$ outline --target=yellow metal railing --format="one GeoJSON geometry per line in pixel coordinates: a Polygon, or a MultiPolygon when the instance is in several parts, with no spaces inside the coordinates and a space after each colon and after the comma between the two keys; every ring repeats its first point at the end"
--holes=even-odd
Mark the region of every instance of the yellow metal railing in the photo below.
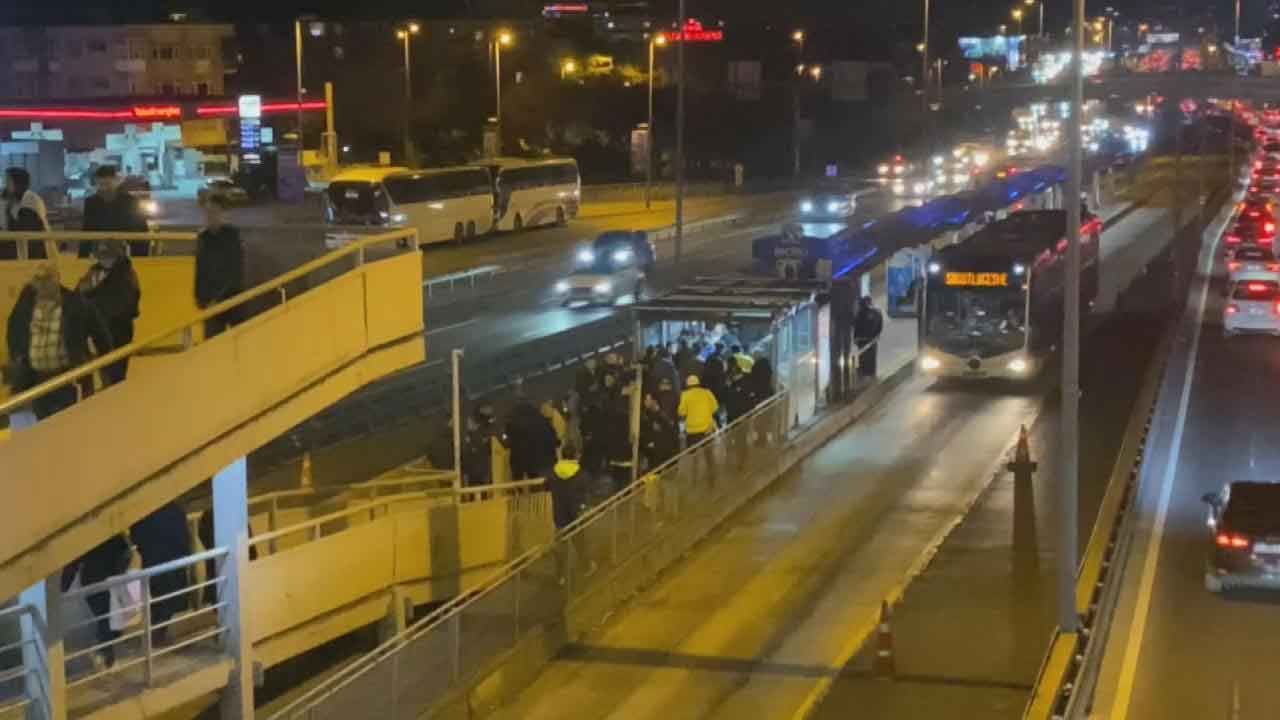
{"type": "Polygon", "coordinates": [[[420,256],[399,246],[412,238],[412,230],[365,237],[226,301],[204,309],[0,403],[0,414],[12,415],[43,395],[81,382],[121,359],[136,357],[173,335],[193,339],[184,351],[147,358],[143,370],[65,410],[13,433],[0,444],[0,467],[4,468],[7,504],[0,516],[0,598],[10,594],[49,574],[111,533],[120,531],[162,503],[184,493],[231,462],[368,383],[421,362],[425,352],[420,256]],[[202,323],[228,310],[257,308],[270,298],[274,303],[211,341],[197,342],[202,323]],[[65,482],[73,483],[77,492],[67,495],[65,482]]]}
{"type": "MultiPolygon", "coordinates": [[[[400,230],[367,236],[285,273],[271,281],[245,291],[224,301],[189,314],[183,319],[151,332],[129,344],[106,353],[85,364],[11,397],[0,405],[0,416],[6,416],[24,408],[37,398],[88,377],[121,360],[135,357],[175,336],[184,337],[191,343],[203,336],[203,326],[205,322],[228,311],[244,307],[254,301],[267,296],[277,296],[282,303],[287,299],[287,286],[342,261],[353,260],[357,266],[363,264],[369,251],[386,245],[390,252],[396,252],[399,241],[417,235],[415,230],[400,230]]],[[[11,233],[0,233],[0,241],[17,240],[21,248],[27,241],[38,240],[50,243],[111,240],[122,241],[147,239],[156,242],[177,242],[194,241],[194,235],[173,233],[11,233]]],[[[47,260],[28,261],[38,266],[47,260]]],[[[190,294],[194,298],[194,285],[190,294]]]]}

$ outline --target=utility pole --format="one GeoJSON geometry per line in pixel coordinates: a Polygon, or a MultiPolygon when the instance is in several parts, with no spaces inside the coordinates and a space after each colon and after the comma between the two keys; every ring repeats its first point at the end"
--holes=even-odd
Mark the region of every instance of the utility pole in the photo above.
{"type": "Polygon", "coordinates": [[[1075,607],[1075,579],[1078,551],[1077,527],[1078,499],[1080,307],[1081,259],[1080,242],[1083,153],[1081,132],[1083,123],[1083,59],[1085,24],[1085,0],[1074,0],[1073,42],[1074,50],[1071,65],[1071,107],[1068,129],[1069,152],[1066,232],[1068,241],[1066,290],[1064,304],[1064,352],[1062,374],[1062,414],[1061,475],[1059,484],[1058,586],[1058,627],[1061,632],[1076,632],[1078,622],[1075,607]]]}
{"type": "Polygon", "coordinates": [[[303,56],[302,39],[302,18],[297,18],[294,22],[295,47],[296,93],[297,112],[296,110],[298,162],[300,166],[302,162],[303,140],[303,73],[302,60],[303,56]]]}
{"type": "Polygon", "coordinates": [[[686,9],[686,0],[678,0],[678,25],[679,41],[677,51],[678,77],[677,102],[675,215],[675,243],[674,254],[677,264],[682,259],[683,247],[685,182],[685,135],[686,51],[687,39],[685,35],[687,18],[686,9]]]}
{"type": "Polygon", "coordinates": [[[927,120],[929,109],[929,101],[928,97],[930,66],[929,48],[930,18],[930,0],[923,0],[923,35],[921,43],[922,63],[922,74],[919,86],[922,92],[922,109],[927,120]]]}
{"type": "Polygon", "coordinates": [[[462,431],[460,369],[463,353],[462,349],[454,349],[451,354],[452,368],[452,416],[453,456],[455,475],[453,483],[455,502],[459,500],[462,487],[461,442],[462,431]]]}

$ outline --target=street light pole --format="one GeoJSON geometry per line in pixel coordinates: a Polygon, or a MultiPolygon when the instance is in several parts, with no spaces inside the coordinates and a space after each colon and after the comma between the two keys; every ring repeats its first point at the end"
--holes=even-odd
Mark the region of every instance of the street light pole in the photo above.
{"type": "Polygon", "coordinates": [[[501,59],[502,46],[511,44],[513,40],[510,31],[502,30],[495,35],[492,42],[493,46],[495,77],[495,119],[498,136],[498,154],[501,155],[502,125],[502,104],[501,59]]]}
{"type": "Polygon", "coordinates": [[[1079,420],[1080,293],[1081,273],[1080,229],[1082,221],[1081,195],[1083,164],[1082,132],[1083,116],[1083,59],[1085,24],[1085,0],[1074,0],[1073,43],[1074,48],[1071,67],[1071,108],[1068,130],[1069,153],[1066,232],[1068,241],[1066,282],[1064,306],[1064,348],[1062,383],[1061,479],[1059,485],[1058,584],[1058,624],[1060,632],[1076,632],[1078,621],[1075,608],[1075,577],[1078,549],[1077,543],[1079,420]]]}
{"type": "Polygon", "coordinates": [[[296,117],[298,138],[297,143],[299,154],[298,163],[302,162],[301,154],[303,147],[303,111],[302,107],[303,97],[303,73],[302,60],[303,56],[302,39],[302,18],[296,18],[294,22],[295,47],[296,95],[297,110],[296,117]]]}
{"type": "Polygon", "coordinates": [[[1239,45],[1240,39],[1241,15],[1241,0],[1236,0],[1234,6],[1234,38],[1233,49],[1239,45]]]}
{"type": "Polygon", "coordinates": [[[402,138],[405,161],[410,167],[416,167],[416,159],[412,141],[412,108],[411,61],[411,38],[420,32],[420,25],[416,22],[410,22],[396,30],[396,37],[402,41],[403,45],[404,79],[404,96],[405,102],[404,115],[402,123],[402,138]]]}
{"type": "Polygon", "coordinates": [[[922,76],[919,86],[922,91],[922,107],[927,116],[929,105],[928,92],[930,67],[929,50],[930,0],[923,0],[923,35],[921,43],[922,63],[922,76]]]}
{"type": "Polygon", "coordinates": [[[644,196],[646,209],[651,209],[651,192],[653,173],[655,133],[654,101],[655,85],[655,62],[656,48],[660,45],[665,45],[665,35],[658,33],[651,38],[649,43],[648,74],[649,83],[648,92],[648,134],[645,187],[644,196]]]}
{"type": "Polygon", "coordinates": [[[677,51],[678,79],[677,96],[676,165],[675,212],[675,240],[674,257],[678,264],[682,258],[683,246],[685,178],[685,118],[686,62],[685,58],[687,41],[685,30],[687,18],[686,9],[686,0],[678,0],[678,27],[679,39],[677,51]]]}

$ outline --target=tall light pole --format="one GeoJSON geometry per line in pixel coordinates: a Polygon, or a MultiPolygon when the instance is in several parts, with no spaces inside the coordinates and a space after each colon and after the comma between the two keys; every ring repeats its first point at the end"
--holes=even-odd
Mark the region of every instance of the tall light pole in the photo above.
{"type": "Polygon", "coordinates": [[[922,92],[922,107],[927,116],[929,105],[928,93],[930,65],[929,50],[930,16],[930,0],[923,0],[923,30],[921,42],[919,46],[922,57],[922,73],[920,85],[922,92]]]}
{"type": "Polygon", "coordinates": [[[804,69],[803,61],[806,36],[804,30],[794,30],[790,37],[796,50],[797,69],[792,88],[793,134],[792,162],[793,166],[793,179],[798,179],[801,171],[801,119],[800,94],[803,80],[802,76],[804,69]]]}
{"type": "Polygon", "coordinates": [[[646,165],[646,175],[644,196],[646,209],[651,208],[651,190],[653,175],[655,128],[654,98],[655,92],[655,61],[656,49],[667,45],[667,38],[665,33],[659,32],[652,37],[649,43],[648,70],[648,137],[646,165]]]}
{"type": "Polygon", "coordinates": [[[1011,13],[1012,17],[1017,23],[1018,30],[1017,34],[1020,36],[1023,35],[1023,10],[1020,8],[1014,8],[1011,13]]]}
{"type": "Polygon", "coordinates": [[[495,117],[500,145],[501,144],[502,112],[501,53],[504,46],[510,47],[514,40],[512,33],[506,30],[500,30],[495,35],[492,42],[495,73],[495,117]]]}
{"type": "Polygon", "coordinates": [[[1071,65],[1071,109],[1067,132],[1069,147],[1066,235],[1068,240],[1067,271],[1064,305],[1064,349],[1061,390],[1062,420],[1059,496],[1058,576],[1058,625],[1061,632],[1076,632],[1078,621],[1075,608],[1075,576],[1078,550],[1077,543],[1079,419],[1080,289],[1081,264],[1080,241],[1083,152],[1081,135],[1083,120],[1083,60],[1085,24],[1085,0],[1074,0],[1072,41],[1074,49],[1071,65]]]}
{"type": "Polygon", "coordinates": [[[1241,0],[1236,0],[1234,6],[1234,38],[1233,49],[1239,45],[1240,39],[1241,17],[1241,0]]]}
{"type": "Polygon", "coordinates": [[[686,65],[685,58],[687,41],[686,34],[687,15],[686,0],[678,0],[678,22],[677,73],[678,77],[677,98],[675,219],[675,244],[674,255],[677,263],[682,259],[683,247],[685,179],[685,119],[686,65]]]}
{"type": "Polygon", "coordinates": [[[1038,13],[1039,17],[1038,24],[1038,37],[1043,38],[1044,36],[1044,0],[1025,0],[1026,6],[1030,7],[1038,4],[1038,13]]]}
{"type": "Polygon", "coordinates": [[[402,137],[405,160],[411,167],[416,165],[415,154],[412,141],[412,96],[411,73],[411,39],[420,32],[420,25],[416,22],[409,22],[396,29],[396,37],[402,41],[403,49],[404,75],[404,92],[405,104],[404,119],[402,125],[402,137]]]}
{"type": "Polygon", "coordinates": [[[302,108],[303,96],[303,64],[302,27],[303,17],[298,17],[294,22],[296,89],[296,96],[297,110],[296,117],[298,138],[297,143],[299,154],[299,163],[301,163],[301,154],[303,147],[303,112],[302,108]]]}

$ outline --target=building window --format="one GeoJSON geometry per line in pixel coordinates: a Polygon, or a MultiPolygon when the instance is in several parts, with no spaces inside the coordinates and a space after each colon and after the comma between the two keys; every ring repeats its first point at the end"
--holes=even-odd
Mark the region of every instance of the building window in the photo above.
{"type": "Polygon", "coordinates": [[[139,94],[138,87],[136,82],[130,79],[128,86],[130,96],[139,94]]]}
{"type": "Polygon", "coordinates": [[[199,46],[194,48],[193,49],[193,58],[200,60],[206,60],[211,58],[211,49],[207,46],[199,46]]]}
{"type": "Polygon", "coordinates": [[[335,45],[333,48],[333,55],[336,60],[343,60],[345,57],[345,48],[341,45],[335,45]]]}
{"type": "Polygon", "coordinates": [[[195,94],[199,96],[209,96],[209,86],[207,82],[199,82],[195,84],[195,94]]]}
{"type": "Polygon", "coordinates": [[[93,89],[97,91],[106,91],[110,89],[110,80],[104,76],[94,76],[90,81],[93,89]]]}
{"type": "Polygon", "coordinates": [[[166,96],[170,96],[175,93],[175,89],[173,84],[169,83],[163,83],[160,87],[160,94],[166,96]]]}
{"type": "Polygon", "coordinates": [[[172,60],[175,56],[175,48],[172,46],[163,46],[154,48],[153,47],[152,54],[153,59],[162,60],[172,60]]]}
{"type": "Polygon", "coordinates": [[[146,58],[146,45],[145,41],[138,39],[132,39],[128,41],[128,58],[134,60],[141,60],[146,58]]]}
{"type": "Polygon", "coordinates": [[[88,52],[93,53],[101,53],[105,54],[107,51],[107,46],[106,42],[100,39],[92,39],[87,42],[88,52]]]}

